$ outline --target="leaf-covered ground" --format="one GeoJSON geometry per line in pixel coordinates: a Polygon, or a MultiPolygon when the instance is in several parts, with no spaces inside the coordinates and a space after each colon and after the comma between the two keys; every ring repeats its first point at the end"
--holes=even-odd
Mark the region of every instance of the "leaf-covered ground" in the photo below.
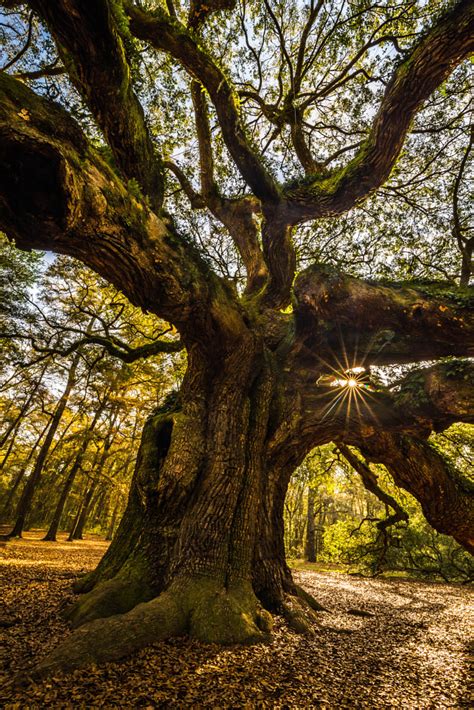
{"type": "Polygon", "coordinates": [[[0,708],[136,707],[153,708],[450,708],[474,706],[473,687],[469,688],[469,652],[472,663],[473,591],[460,586],[387,580],[372,580],[306,571],[297,573],[304,587],[331,611],[319,614],[320,622],[312,638],[299,636],[277,622],[273,643],[259,646],[225,648],[179,639],[161,642],[126,661],[56,677],[18,689],[9,683],[18,672],[24,672],[69,632],[61,617],[61,608],[71,600],[70,585],[76,575],[93,567],[106,549],[107,542],[97,541],[45,543],[30,532],[24,541],[11,542],[0,548],[0,708]],[[354,610],[370,612],[374,616],[357,616],[347,612],[354,610]]]}

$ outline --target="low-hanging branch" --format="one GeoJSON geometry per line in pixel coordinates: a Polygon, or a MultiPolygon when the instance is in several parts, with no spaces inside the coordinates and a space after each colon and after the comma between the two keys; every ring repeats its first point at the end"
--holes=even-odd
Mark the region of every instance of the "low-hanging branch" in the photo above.
{"type": "Polygon", "coordinates": [[[90,334],[80,338],[64,346],[47,345],[45,346],[38,344],[33,336],[20,333],[6,333],[2,337],[14,339],[28,340],[35,351],[47,355],[58,355],[66,357],[87,345],[98,345],[104,348],[110,355],[130,364],[138,360],[161,354],[169,354],[181,351],[185,347],[180,340],[158,340],[133,348],[123,341],[115,337],[111,339],[105,336],[90,334]]]}
{"type": "Polygon", "coordinates": [[[385,432],[391,436],[409,436],[425,439],[434,431],[440,432],[457,422],[474,424],[474,362],[467,360],[447,360],[413,372],[393,388],[367,384],[365,379],[359,383],[343,372],[332,371],[332,382],[314,380],[314,372],[309,368],[303,372],[292,365],[288,366],[286,382],[282,394],[285,404],[269,440],[269,457],[274,467],[284,469],[289,463],[299,465],[305,456],[316,446],[332,440],[360,447],[367,437],[376,438],[385,432]]]}
{"type": "Polygon", "coordinates": [[[379,431],[370,436],[360,437],[358,442],[351,440],[370,461],[384,464],[392,476],[396,484],[415,496],[421,504],[424,514],[429,523],[439,532],[453,536],[466,549],[474,555],[474,484],[456,470],[452,463],[446,459],[440,451],[424,439],[407,435],[379,431]]]}
{"type": "Polygon", "coordinates": [[[395,498],[381,488],[378,483],[377,477],[368,464],[357,457],[345,443],[339,441],[337,448],[352,467],[360,476],[364,486],[368,491],[372,493],[385,505],[393,509],[393,514],[389,515],[384,519],[377,522],[377,526],[380,530],[385,531],[389,527],[399,522],[406,522],[409,518],[408,514],[398,502],[395,498]]]}

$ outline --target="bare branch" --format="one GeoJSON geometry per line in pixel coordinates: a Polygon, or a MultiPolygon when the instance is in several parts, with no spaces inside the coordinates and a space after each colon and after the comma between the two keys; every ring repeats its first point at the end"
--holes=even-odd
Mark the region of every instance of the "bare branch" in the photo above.
{"type": "Polygon", "coordinates": [[[15,56],[0,69],[0,71],[5,71],[12,67],[20,58],[24,55],[31,45],[32,34],[33,26],[33,20],[34,16],[31,11],[28,18],[28,26],[27,37],[24,45],[15,56]]]}

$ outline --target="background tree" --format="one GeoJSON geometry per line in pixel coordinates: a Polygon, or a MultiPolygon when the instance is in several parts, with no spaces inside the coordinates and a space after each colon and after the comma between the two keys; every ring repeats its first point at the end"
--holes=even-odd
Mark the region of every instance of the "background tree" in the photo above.
{"type": "MultiPolygon", "coordinates": [[[[24,299],[30,310],[29,322],[19,317],[10,320],[5,342],[9,347],[5,362],[4,417],[5,433],[2,437],[2,458],[0,463],[5,489],[1,510],[3,523],[13,520],[13,500],[22,511],[10,533],[20,536],[27,518],[30,525],[50,525],[45,539],[55,540],[64,508],[68,527],[74,527],[67,504],[70,494],[76,498],[84,476],[92,476],[103,497],[101,511],[105,510],[108,497],[114,495],[118,507],[123,506],[124,485],[139,442],[137,424],[166,392],[170,383],[164,376],[162,363],[151,358],[145,363],[129,343],[153,341],[157,324],[133,308],[80,264],[64,259],[54,261],[36,276],[31,295],[25,290],[24,299]],[[117,443],[114,447],[109,440],[106,457],[98,451],[106,433],[101,431],[101,418],[109,417],[109,410],[114,412],[115,426],[111,431],[117,443]],[[110,455],[113,459],[118,481],[109,478],[110,455]],[[55,402],[65,387],[69,394],[55,402]],[[20,500],[17,495],[26,479],[20,500]],[[75,383],[72,387],[71,373],[74,369],[75,383]],[[89,447],[96,448],[95,454],[90,454],[89,447]],[[35,431],[41,426],[39,440],[35,431]],[[105,480],[109,485],[105,497],[105,480]],[[58,417],[59,406],[63,413],[58,417]]],[[[98,529],[105,533],[112,523],[105,515],[98,529]]],[[[80,529],[84,528],[88,511],[84,509],[80,529]]],[[[82,497],[76,504],[76,512],[83,507],[82,497]]],[[[111,426],[104,420],[106,432],[111,426]]]]}
{"type": "MultiPolygon", "coordinates": [[[[464,142],[467,120],[468,57],[474,45],[472,0],[449,3],[274,3],[194,2],[181,6],[99,0],[93,7],[79,0],[30,0],[24,8],[9,0],[5,32],[14,38],[0,80],[0,225],[19,247],[49,249],[78,258],[120,289],[132,303],[174,325],[182,341],[154,340],[153,354],[187,348],[187,369],[178,394],[169,399],[146,421],[126,510],[112,544],[97,570],[81,582],[85,594],[72,612],[75,624],[87,624],[41,665],[39,672],[122,656],[159,637],[186,632],[202,640],[229,642],[257,640],[270,632],[270,611],[281,611],[301,630],[317,603],[296,587],[284,558],[283,509],[290,475],[314,447],[332,440],[360,448],[367,460],[386,463],[396,482],[415,495],[432,525],[474,550],[472,487],[426,440],[432,430],[441,431],[456,421],[472,422],[472,362],[440,359],[472,355],[474,323],[468,293],[451,285],[380,283],[339,272],[328,260],[301,268],[311,242],[324,254],[323,231],[332,250],[345,250],[374,265],[371,275],[401,274],[386,257],[417,217],[426,182],[438,186],[446,170],[442,158],[464,142]],[[434,360],[391,385],[378,384],[366,368],[434,360]],[[366,201],[388,186],[382,205],[366,201]],[[403,220],[396,199],[414,207],[403,220]],[[424,136],[417,120],[437,129],[424,136]]],[[[436,237],[436,211],[423,208],[428,242],[436,237]]],[[[446,242],[447,257],[460,260],[451,232],[446,242]]],[[[415,272],[402,258],[405,279],[415,272]]]]}
{"type": "MultiPolygon", "coordinates": [[[[472,559],[468,553],[451,538],[437,533],[426,521],[416,500],[398,488],[384,466],[369,465],[343,444],[321,447],[308,457],[295,473],[290,482],[288,496],[294,501],[293,488],[305,490],[299,497],[300,504],[292,509],[292,528],[286,521],[285,530],[301,530],[299,539],[285,535],[285,546],[289,557],[303,557],[310,562],[317,562],[320,570],[332,565],[353,573],[372,575],[400,573],[448,581],[471,582],[474,574],[472,559]]],[[[464,425],[454,425],[447,432],[432,438],[445,456],[451,446],[450,459],[456,461],[466,478],[472,477],[472,430],[464,425]]]]}

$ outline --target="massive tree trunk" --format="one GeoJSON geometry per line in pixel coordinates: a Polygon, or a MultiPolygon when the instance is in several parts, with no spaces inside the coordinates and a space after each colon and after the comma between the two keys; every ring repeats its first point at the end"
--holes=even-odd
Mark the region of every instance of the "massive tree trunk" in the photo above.
{"type": "MultiPolygon", "coordinates": [[[[247,330],[246,335],[228,351],[214,354],[216,358],[210,367],[199,352],[190,353],[190,365],[182,390],[176,399],[149,418],[144,430],[127,508],[112,545],[96,571],[82,582],[82,588],[91,590],[79,600],[70,616],[76,625],[114,614],[127,612],[120,619],[122,640],[109,645],[103,621],[90,623],[71,639],[67,654],[69,666],[84,662],[84,657],[106,658],[117,657],[139,646],[169,634],[187,631],[200,640],[230,643],[263,639],[270,629],[270,617],[264,610],[254,591],[252,581],[254,551],[265,473],[265,447],[273,382],[272,368],[260,340],[247,330]],[[151,599],[146,606],[138,604],[151,599]]],[[[52,656],[47,663],[64,665],[64,648],[58,657],[52,656]]]]}
{"type": "MultiPolygon", "coordinates": [[[[288,482],[296,461],[294,453],[282,470],[280,461],[272,466],[268,453],[268,440],[274,432],[278,370],[273,355],[249,329],[227,352],[214,353],[209,367],[209,352],[191,351],[188,371],[180,393],[174,396],[147,420],[138,454],[128,504],[112,544],[96,570],[79,581],[76,590],[83,593],[68,615],[73,625],[84,627],[40,666],[40,672],[50,672],[56,667],[75,667],[92,658],[98,660],[117,658],[158,638],[185,631],[200,640],[227,643],[255,641],[266,638],[271,626],[270,611],[284,614],[296,630],[310,631],[313,611],[322,607],[295,584],[285,560],[283,538],[283,505],[288,482]],[[109,630],[120,631],[120,638],[110,644],[109,630]]],[[[299,461],[305,454],[303,447],[297,446],[299,461]]]]}

